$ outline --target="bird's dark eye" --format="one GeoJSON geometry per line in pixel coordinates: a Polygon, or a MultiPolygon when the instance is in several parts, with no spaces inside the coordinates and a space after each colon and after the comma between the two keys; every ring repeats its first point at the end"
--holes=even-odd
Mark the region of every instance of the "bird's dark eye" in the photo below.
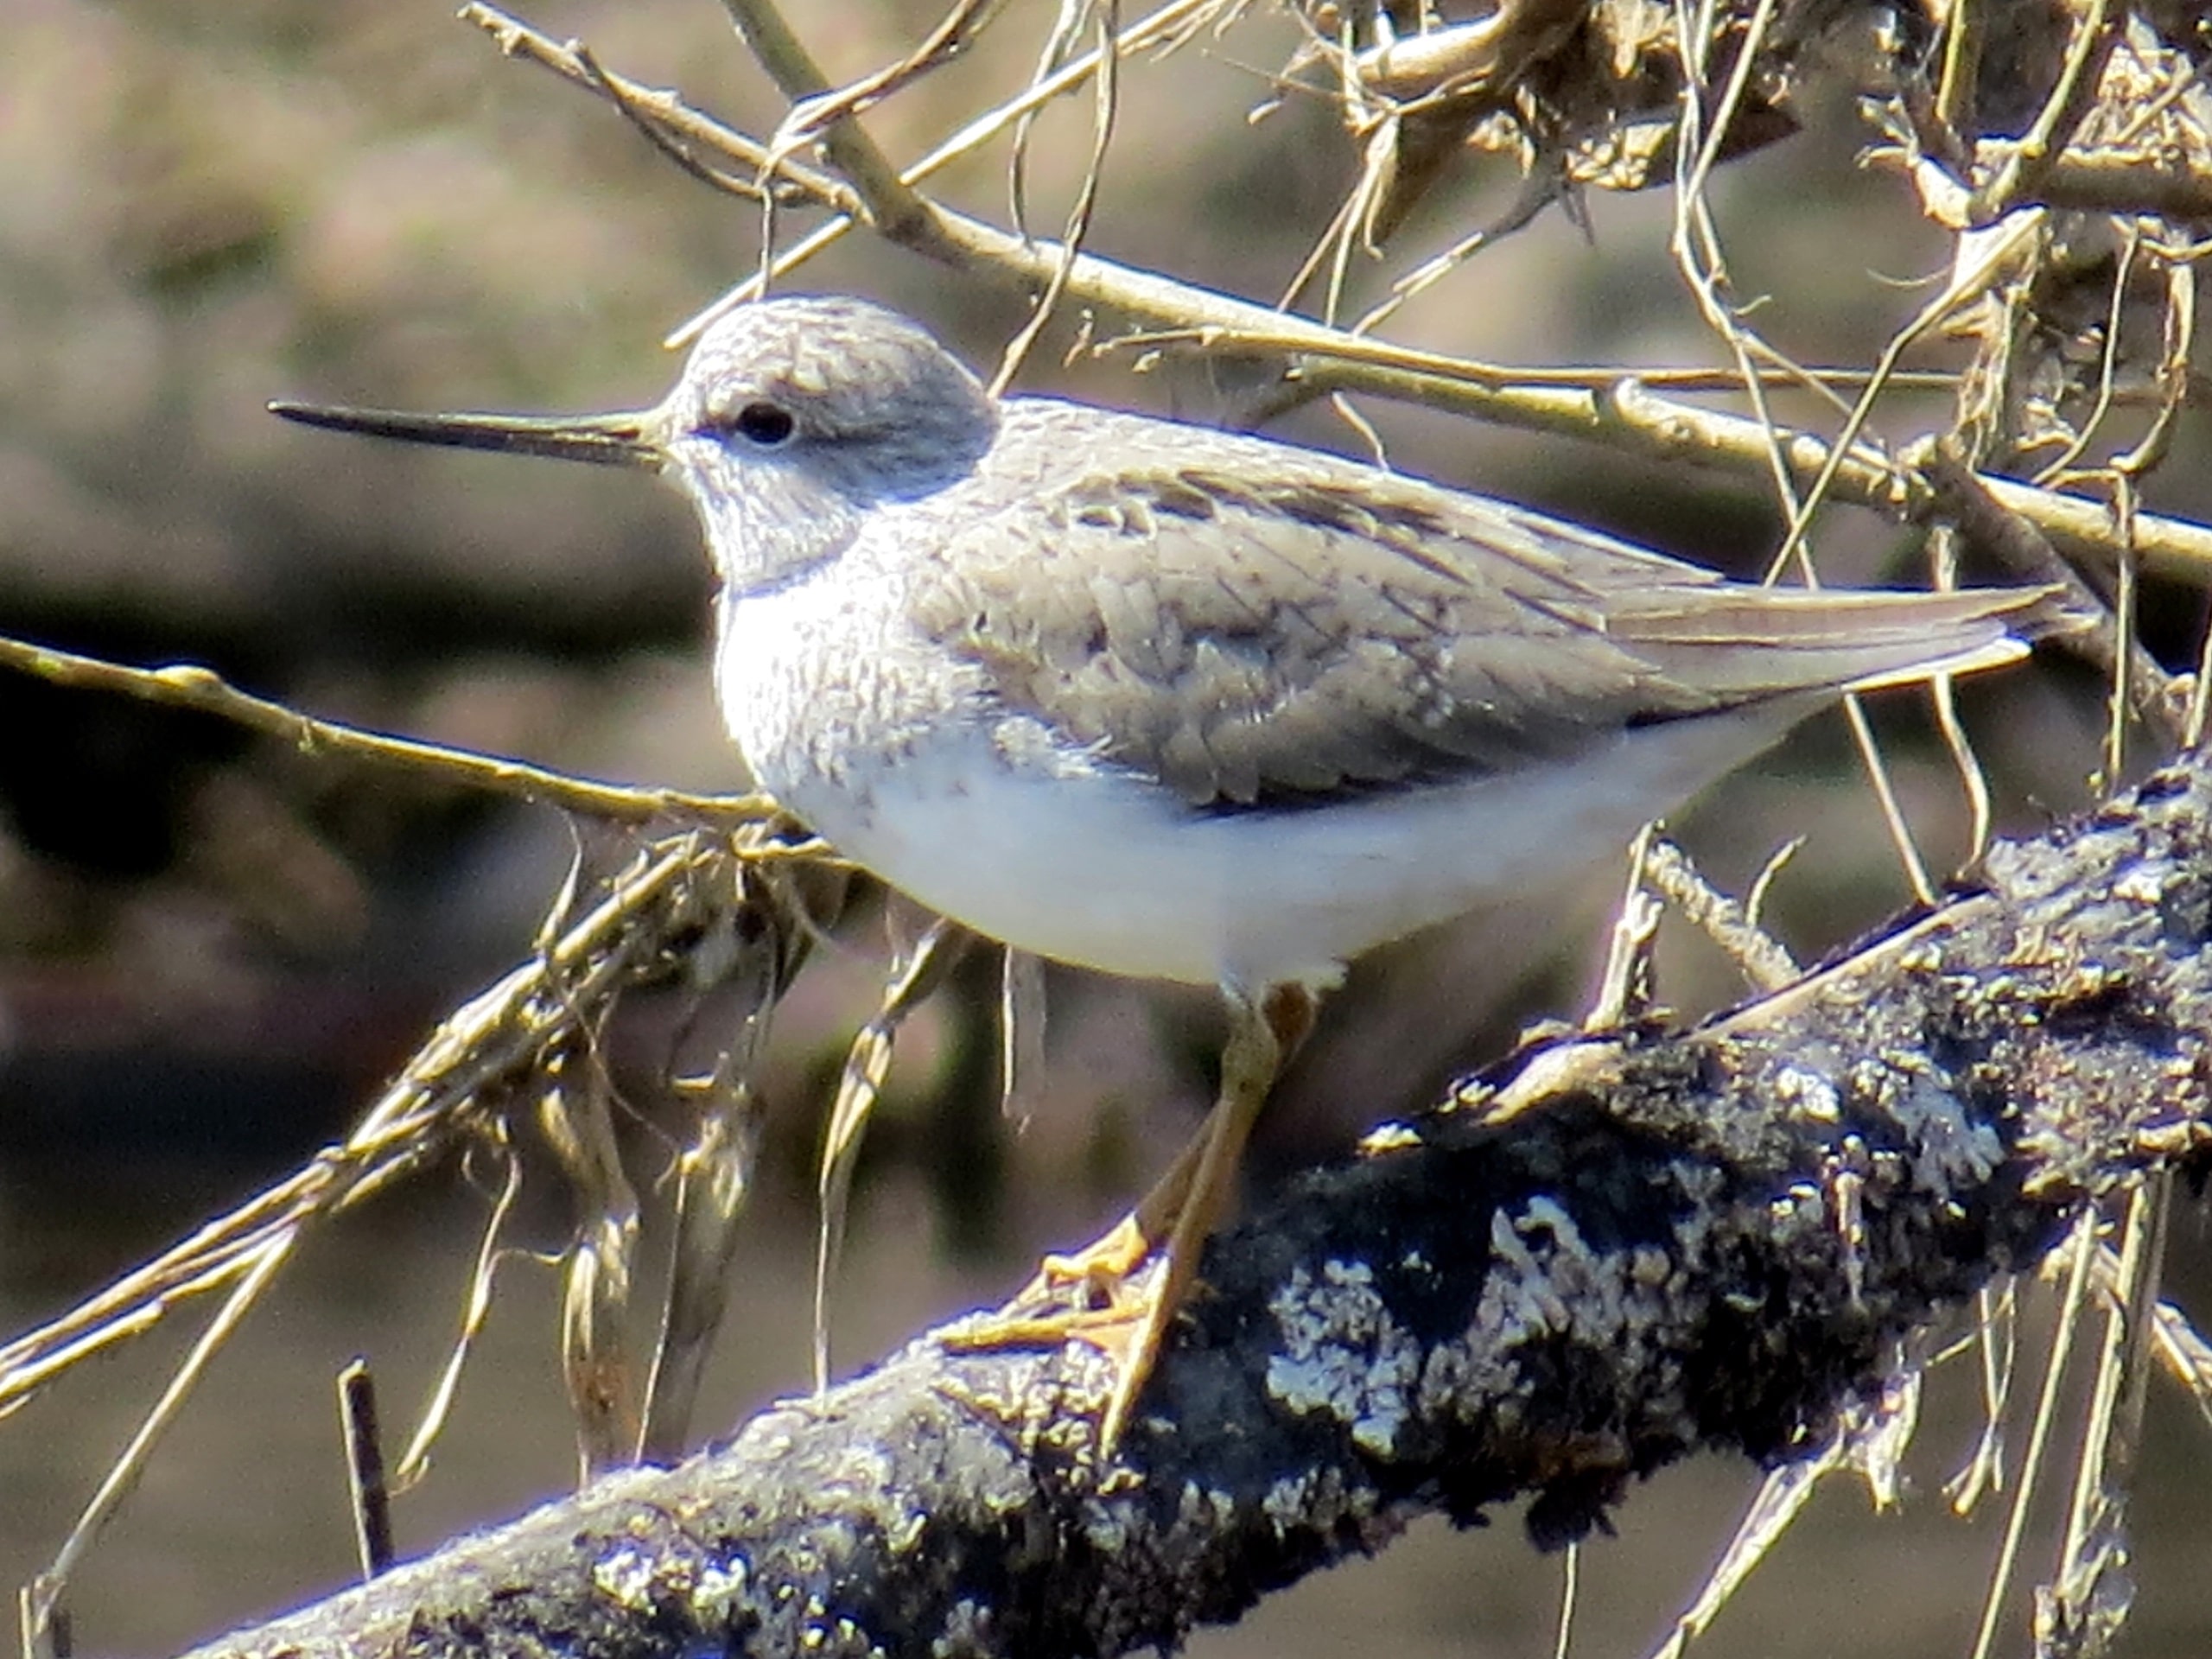
{"type": "Polygon", "coordinates": [[[776,448],[789,441],[795,432],[795,419],[787,410],[772,402],[756,401],[743,405],[730,422],[731,429],[751,443],[762,448],[776,448]]]}

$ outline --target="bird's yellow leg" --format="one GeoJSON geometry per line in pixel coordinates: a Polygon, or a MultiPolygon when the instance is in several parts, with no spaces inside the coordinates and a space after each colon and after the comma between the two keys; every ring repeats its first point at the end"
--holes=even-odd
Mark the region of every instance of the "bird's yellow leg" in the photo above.
{"type": "Polygon", "coordinates": [[[1037,1274],[998,1316],[950,1337],[950,1344],[965,1350],[1054,1344],[1077,1338],[1122,1362],[1136,1332],[1142,1299],[1129,1287],[1147,1262],[1168,1238],[1214,1135],[1222,1104],[1219,1101],[1144,1198],[1106,1233],[1077,1252],[1045,1255],[1037,1274]]]}
{"type": "Polygon", "coordinates": [[[1046,1255],[1036,1276],[1016,1301],[1032,1302],[1073,1287],[1084,1289],[1084,1306],[1096,1307],[1112,1304],[1126,1283],[1170,1236],[1212,1143],[1224,1100],[1218,1099],[1196,1133],[1186,1141],[1170,1166],[1140,1202],[1107,1233],[1077,1253],[1046,1255]]]}
{"type": "Polygon", "coordinates": [[[1116,1443],[1159,1353],[1165,1334],[1192,1291],[1204,1244],[1227,1207],[1243,1147],[1282,1067],[1311,1028],[1316,1003],[1311,990],[1294,985],[1273,987],[1256,1001],[1231,993],[1231,1027],[1224,1052],[1220,1095],[1200,1129],[1137,1207],[1094,1244],[1071,1256],[1050,1256],[1016,1306],[1069,1287],[1083,1287],[1079,1304],[1052,1312],[993,1321],[957,1338],[963,1347],[1001,1347],[1080,1338],[1115,1357],[1118,1372],[1101,1433],[1108,1451],[1116,1443]],[[1149,1281],[1138,1282],[1137,1271],[1156,1249],[1164,1259],[1149,1281]]]}

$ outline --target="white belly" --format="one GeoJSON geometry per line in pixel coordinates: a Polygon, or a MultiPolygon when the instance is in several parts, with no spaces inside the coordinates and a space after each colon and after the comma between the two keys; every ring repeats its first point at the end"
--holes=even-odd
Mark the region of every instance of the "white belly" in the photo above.
{"type": "Polygon", "coordinates": [[[1127,976],[1250,988],[1290,980],[1325,982],[1365,950],[1572,873],[1621,849],[1643,821],[1665,812],[1778,736],[1789,717],[1770,711],[1758,720],[1739,716],[1643,728],[1578,760],[1459,785],[1388,792],[1307,810],[1200,816],[1135,778],[1095,771],[1050,778],[1010,769],[978,734],[935,741],[864,778],[865,791],[794,783],[787,804],[855,861],[924,904],[984,934],[1050,958],[1127,976]]]}

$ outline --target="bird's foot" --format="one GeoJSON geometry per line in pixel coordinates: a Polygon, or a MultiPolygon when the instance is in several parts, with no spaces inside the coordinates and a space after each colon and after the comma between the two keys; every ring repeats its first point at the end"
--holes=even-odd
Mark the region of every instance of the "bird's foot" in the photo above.
{"type": "Polygon", "coordinates": [[[1116,1377],[1102,1424],[1102,1450],[1110,1455],[1154,1366],[1166,1331],[1188,1293],[1187,1275],[1175,1274],[1172,1259],[1148,1274],[1143,1270],[1160,1242],[1147,1236],[1135,1217],[1129,1216],[1089,1247],[1071,1255],[1046,1255],[1035,1279],[1000,1313],[951,1336],[949,1345],[969,1351],[1058,1345],[1078,1340],[1104,1354],[1115,1363],[1116,1377]]]}
{"type": "Polygon", "coordinates": [[[1082,1250],[1069,1255],[1052,1254],[1043,1257],[1038,1274],[1011,1304],[1017,1307],[1063,1301],[1073,1292],[1080,1306],[1089,1310],[1120,1309],[1129,1298],[1128,1286],[1160,1242],[1147,1234],[1135,1213],[1124,1216],[1111,1230],[1082,1250]]]}

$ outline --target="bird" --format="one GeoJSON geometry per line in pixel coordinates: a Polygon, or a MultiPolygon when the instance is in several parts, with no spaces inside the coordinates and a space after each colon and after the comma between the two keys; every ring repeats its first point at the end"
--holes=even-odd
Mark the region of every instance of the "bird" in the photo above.
{"type": "Polygon", "coordinates": [[[1251,1125],[1347,963],[1374,948],[1594,863],[1843,695],[1987,669],[2020,658],[2053,595],[2037,588],[1919,592],[1752,585],[1524,507],[1267,437],[1039,396],[996,396],[924,326],[864,299],[775,296],[733,308],[702,334],[667,397],[649,410],[589,416],[417,414],[285,400],[269,406],[288,420],[387,438],[641,468],[669,478],[695,505],[715,575],[713,679],[725,727],[760,787],[853,862],[921,904],[1013,949],[1114,976],[1217,987],[1230,1010],[1217,1099],[1194,1137],[1116,1227],[1073,1256],[1052,1256],[1001,1321],[1008,1343],[1080,1337],[1116,1357],[1100,1440],[1117,1445],[1230,1199],[1251,1125]]]}

